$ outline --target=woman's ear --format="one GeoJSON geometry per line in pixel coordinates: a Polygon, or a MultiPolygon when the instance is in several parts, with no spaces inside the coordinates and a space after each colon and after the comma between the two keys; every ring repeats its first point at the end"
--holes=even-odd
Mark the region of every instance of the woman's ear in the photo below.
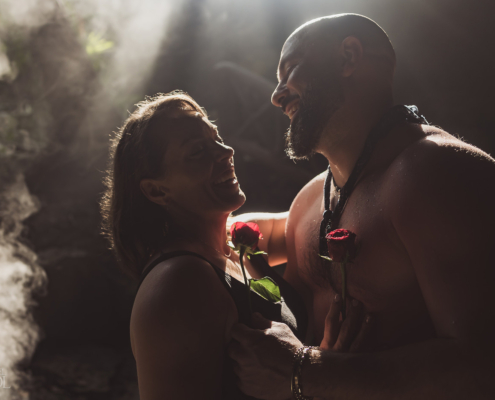
{"type": "Polygon", "coordinates": [[[364,51],[363,46],[360,40],[353,36],[347,36],[342,42],[339,50],[342,61],[342,77],[350,77],[358,67],[363,59],[363,55],[364,51]]]}
{"type": "Polygon", "coordinates": [[[140,180],[140,188],[143,194],[152,202],[162,206],[167,206],[167,191],[165,187],[161,181],[153,179],[148,178],[140,180]]]}

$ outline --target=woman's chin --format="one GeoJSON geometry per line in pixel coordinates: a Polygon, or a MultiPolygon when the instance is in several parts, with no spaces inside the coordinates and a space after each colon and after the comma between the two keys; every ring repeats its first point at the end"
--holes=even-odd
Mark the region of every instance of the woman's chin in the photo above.
{"type": "Polygon", "coordinates": [[[229,208],[228,212],[234,211],[241,207],[246,201],[246,197],[244,193],[241,189],[239,184],[236,179],[234,182],[229,184],[225,184],[215,185],[213,189],[215,194],[215,197],[218,198],[219,202],[229,208]]]}
{"type": "Polygon", "coordinates": [[[226,205],[228,204],[226,211],[231,212],[233,212],[240,208],[246,201],[246,197],[243,191],[239,188],[238,192],[234,195],[225,200],[226,205]]]}
{"type": "Polygon", "coordinates": [[[234,209],[230,211],[234,211],[240,208],[246,201],[246,197],[244,193],[240,188],[239,190],[239,194],[238,199],[239,197],[239,202],[235,209],[234,209]]]}

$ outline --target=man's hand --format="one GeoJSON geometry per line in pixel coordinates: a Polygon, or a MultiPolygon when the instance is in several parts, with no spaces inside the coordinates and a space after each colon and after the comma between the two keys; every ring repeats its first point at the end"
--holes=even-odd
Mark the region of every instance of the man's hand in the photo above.
{"type": "Polygon", "coordinates": [[[235,360],[237,364],[235,371],[240,380],[238,385],[245,394],[261,399],[282,400],[291,398],[291,378],[295,351],[303,345],[294,335],[288,326],[284,324],[267,320],[257,313],[253,313],[252,323],[256,330],[239,323],[233,327],[231,333],[234,340],[229,347],[228,351],[231,358],[235,360]]]}
{"type": "MultiPolygon", "coordinates": [[[[267,320],[255,312],[252,319],[252,325],[255,329],[249,328],[242,324],[236,324],[231,331],[234,340],[229,348],[229,354],[237,363],[235,371],[240,380],[239,387],[244,393],[254,397],[273,400],[286,399],[291,398],[290,388],[295,351],[303,345],[285,324],[267,320]]],[[[363,349],[370,331],[371,323],[371,316],[364,314],[362,304],[357,300],[349,299],[349,306],[348,315],[345,321],[340,321],[342,302],[340,296],[336,295],[333,300],[325,322],[325,333],[320,348],[337,352],[356,352],[363,349]]]]}
{"type": "Polygon", "coordinates": [[[340,317],[342,309],[342,303],[340,295],[336,294],[332,302],[328,313],[325,320],[325,327],[324,336],[319,348],[326,350],[331,350],[335,352],[357,352],[365,350],[367,341],[372,324],[372,318],[370,314],[365,314],[361,303],[355,299],[349,299],[348,315],[345,321],[340,321],[340,317]]]}

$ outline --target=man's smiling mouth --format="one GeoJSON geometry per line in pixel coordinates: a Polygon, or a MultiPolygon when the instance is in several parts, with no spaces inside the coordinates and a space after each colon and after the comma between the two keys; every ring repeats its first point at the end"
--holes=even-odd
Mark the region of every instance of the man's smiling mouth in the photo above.
{"type": "Polygon", "coordinates": [[[299,109],[299,100],[295,100],[286,106],[284,110],[284,112],[292,121],[292,119],[299,109]]]}

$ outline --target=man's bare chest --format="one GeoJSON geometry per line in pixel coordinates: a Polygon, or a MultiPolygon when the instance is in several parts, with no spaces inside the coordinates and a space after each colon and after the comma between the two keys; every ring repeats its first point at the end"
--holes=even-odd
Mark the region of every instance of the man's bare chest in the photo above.
{"type": "MultiPolygon", "coordinates": [[[[431,328],[427,311],[409,256],[396,235],[390,217],[390,211],[380,193],[374,192],[359,191],[349,199],[338,228],[351,229],[357,236],[358,253],[353,263],[346,264],[346,289],[347,295],[360,301],[367,313],[372,313],[377,322],[373,342],[377,347],[409,342],[417,337],[425,337],[431,334],[431,328]]],[[[323,337],[324,321],[335,293],[342,294],[342,280],[341,265],[322,259],[319,255],[319,227],[324,205],[318,205],[309,210],[300,220],[294,238],[299,276],[310,290],[312,297],[311,307],[313,332],[317,341],[323,337]]]]}
{"type": "MultiPolygon", "coordinates": [[[[386,202],[378,191],[370,190],[357,190],[350,198],[345,208],[338,228],[349,229],[357,235],[358,253],[354,261],[346,266],[347,278],[347,290],[350,296],[362,301],[370,309],[382,309],[387,307],[406,293],[417,288],[416,279],[406,251],[401,248],[400,240],[395,235],[386,202]]],[[[309,210],[301,219],[295,235],[295,244],[298,269],[302,278],[316,297],[320,293],[327,295],[342,292],[342,272],[340,264],[327,261],[319,256],[319,228],[324,205],[320,204],[309,210]]]]}

